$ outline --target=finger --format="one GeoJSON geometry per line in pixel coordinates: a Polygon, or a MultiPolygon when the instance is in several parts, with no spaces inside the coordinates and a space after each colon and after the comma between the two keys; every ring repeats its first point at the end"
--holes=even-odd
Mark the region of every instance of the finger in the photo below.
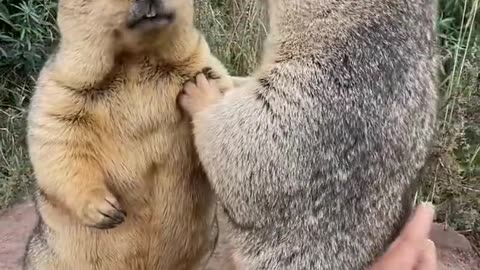
{"type": "Polygon", "coordinates": [[[411,246],[406,242],[400,242],[393,248],[388,250],[384,255],[377,263],[372,270],[381,270],[388,269],[390,270],[413,269],[417,262],[419,257],[419,252],[411,246]]]}
{"type": "Polygon", "coordinates": [[[421,256],[417,265],[414,270],[436,270],[437,268],[437,260],[436,249],[435,245],[431,240],[427,240],[425,243],[421,256]]]}
{"type": "MultiPolygon", "coordinates": [[[[419,224],[425,223],[425,220],[424,222],[426,208],[432,208],[432,206],[423,204],[423,205],[418,206],[417,208],[413,214],[407,222],[400,233],[400,234],[390,246],[388,250],[396,248],[396,246],[401,243],[399,242],[407,241],[407,238],[411,237],[411,231],[414,230],[418,229],[419,224]],[[420,215],[420,222],[418,219],[420,215]]],[[[430,232],[431,223],[428,227],[430,232]]],[[[420,225],[420,227],[421,227],[425,225],[420,225]]]]}
{"type": "MultiPolygon", "coordinates": [[[[391,245],[389,249],[393,249],[401,242],[407,241],[411,241],[415,242],[415,239],[428,239],[428,236],[433,218],[433,207],[429,204],[423,204],[418,206],[413,215],[405,225],[400,234],[397,238],[391,245]]],[[[422,245],[414,245],[419,247],[422,245]]]]}
{"type": "Polygon", "coordinates": [[[207,79],[203,73],[199,73],[196,77],[196,82],[198,86],[202,89],[207,89],[209,87],[209,83],[207,79]]]}
{"type": "Polygon", "coordinates": [[[399,237],[399,241],[404,241],[408,243],[413,246],[422,247],[422,243],[429,238],[429,236],[434,217],[435,210],[431,204],[423,204],[418,206],[415,212],[413,217],[406,225],[402,231],[399,237]]]}
{"type": "Polygon", "coordinates": [[[428,240],[430,229],[433,222],[434,210],[431,205],[420,205],[416,210],[411,220],[406,225],[399,236],[376,265],[375,265],[373,269],[384,269],[384,266],[391,270],[391,265],[397,265],[402,267],[400,269],[413,268],[421,256],[425,241],[428,240]]]}

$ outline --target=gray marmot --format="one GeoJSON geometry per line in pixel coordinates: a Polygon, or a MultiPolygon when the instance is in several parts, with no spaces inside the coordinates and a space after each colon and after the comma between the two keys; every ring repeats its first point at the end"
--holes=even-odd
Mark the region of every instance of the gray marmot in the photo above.
{"type": "Polygon", "coordinates": [[[192,116],[196,146],[202,163],[227,217],[227,230],[234,246],[240,269],[286,269],[345,270],[367,269],[396,237],[412,211],[412,198],[420,171],[424,165],[434,133],[437,109],[437,74],[435,22],[437,9],[436,1],[418,0],[268,0],[270,27],[262,62],[249,81],[222,94],[202,75],[197,76],[196,84],[188,83],[180,100],[182,105],[192,116]]]}

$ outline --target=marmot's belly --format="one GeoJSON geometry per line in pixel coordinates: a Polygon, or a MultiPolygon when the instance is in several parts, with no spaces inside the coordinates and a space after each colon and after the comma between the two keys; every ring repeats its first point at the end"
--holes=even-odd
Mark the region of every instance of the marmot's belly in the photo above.
{"type": "Polygon", "coordinates": [[[154,270],[158,269],[169,270],[193,269],[210,251],[213,203],[213,195],[203,173],[193,163],[188,151],[181,155],[176,155],[171,159],[161,162],[145,162],[154,159],[152,156],[132,160],[120,155],[110,159],[112,165],[124,163],[125,172],[106,166],[108,171],[112,172],[109,185],[127,214],[125,221],[116,228],[105,230],[89,228],[79,224],[77,220],[60,207],[49,205],[40,209],[47,225],[51,228],[52,234],[48,244],[54,255],[50,260],[58,262],[60,269],[113,270],[154,270]],[[145,164],[154,164],[146,167],[145,164]]]}
{"type": "Polygon", "coordinates": [[[44,259],[58,261],[58,265],[62,265],[61,269],[124,270],[166,270],[191,269],[204,257],[209,253],[206,247],[208,240],[206,236],[192,231],[176,231],[171,228],[166,229],[159,223],[147,223],[127,222],[116,228],[109,230],[103,230],[80,228],[73,230],[63,230],[55,233],[54,241],[51,242],[52,253],[57,256],[44,259]]]}

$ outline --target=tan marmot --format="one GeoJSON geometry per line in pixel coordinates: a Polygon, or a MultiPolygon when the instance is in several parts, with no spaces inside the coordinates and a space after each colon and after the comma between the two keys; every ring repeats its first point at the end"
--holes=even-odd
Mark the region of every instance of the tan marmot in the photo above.
{"type": "Polygon", "coordinates": [[[58,11],[58,23],[61,34],[61,40],[57,51],[46,64],[39,77],[28,120],[28,144],[37,184],[36,203],[41,219],[30,239],[24,261],[24,270],[60,270],[73,269],[84,270],[197,269],[204,264],[210,254],[215,238],[214,222],[215,200],[195,153],[189,120],[178,107],[176,100],[184,82],[203,70],[210,68],[211,72],[225,88],[231,87],[232,83],[220,62],[212,56],[204,39],[193,25],[193,0],[152,0],[124,1],[102,0],[93,1],[73,0],[60,0],[58,11]]]}

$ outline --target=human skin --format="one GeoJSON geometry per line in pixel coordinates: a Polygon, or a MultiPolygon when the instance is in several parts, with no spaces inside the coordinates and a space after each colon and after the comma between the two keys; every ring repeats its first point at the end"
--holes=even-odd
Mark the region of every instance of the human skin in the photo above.
{"type": "Polygon", "coordinates": [[[386,252],[374,265],[370,270],[436,270],[437,266],[436,249],[434,244],[429,238],[430,229],[432,225],[434,214],[434,208],[428,204],[423,204],[418,207],[411,220],[408,222],[399,236],[386,252]]]}

